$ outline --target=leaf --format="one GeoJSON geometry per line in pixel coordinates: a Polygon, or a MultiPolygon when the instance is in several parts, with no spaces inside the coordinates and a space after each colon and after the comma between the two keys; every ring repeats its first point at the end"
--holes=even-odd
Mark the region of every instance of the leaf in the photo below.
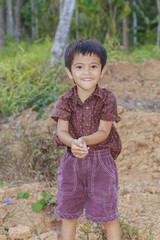
{"type": "Polygon", "coordinates": [[[20,191],[17,193],[17,196],[23,198],[24,196],[24,192],[20,191]]]}
{"type": "Polygon", "coordinates": [[[126,17],[131,13],[131,9],[130,6],[125,6],[121,12],[119,17],[121,20],[126,17]]]}
{"type": "Polygon", "coordinates": [[[55,204],[57,201],[57,197],[54,197],[48,202],[51,203],[55,204]]]}
{"type": "Polygon", "coordinates": [[[115,0],[108,0],[109,4],[112,4],[114,1],[115,0]]]}
{"type": "Polygon", "coordinates": [[[31,193],[28,192],[24,193],[24,196],[22,196],[26,199],[28,199],[30,195],[30,194],[31,193]]]}
{"type": "Polygon", "coordinates": [[[8,218],[10,218],[16,214],[17,212],[14,211],[18,208],[17,207],[15,208],[14,208],[12,212],[8,215],[8,218]]]}
{"type": "Polygon", "coordinates": [[[43,119],[45,120],[49,118],[49,116],[47,115],[43,115],[43,119]]]}
{"type": "Polygon", "coordinates": [[[45,203],[45,199],[42,199],[38,201],[42,206],[44,208],[46,201],[45,203]]]}
{"type": "Polygon", "coordinates": [[[5,186],[3,185],[5,185],[3,181],[0,181],[0,186],[1,188],[5,186]]]}
{"type": "Polygon", "coordinates": [[[46,193],[44,196],[44,199],[45,201],[50,199],[51,198],[51,194],[50,193],[46,193]]]}
{"type": "Polygon", "coordinates": [[[121,7],[124,3],[124,0],[117,0],[117,4],[116,2],[117,7],[121,7]]]}
{"type": "Polygon", "coordinates": [[[37,203],[32,204],[32,210],[37,213],[40,212],[43,208],[42,204],[38,203],[40,202],[35,202],[37,203]]]}

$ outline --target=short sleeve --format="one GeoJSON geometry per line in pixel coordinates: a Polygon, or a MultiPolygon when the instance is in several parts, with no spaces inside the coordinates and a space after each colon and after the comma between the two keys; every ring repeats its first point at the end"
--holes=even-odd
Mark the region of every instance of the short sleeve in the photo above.
{"type": "Polygon", "coordinates": [[[62,95],[58,101],[56,106],[53,110],[51,114],[51,118],[55,120],[57,123],[58,119],[58,118],[68,121],[70,120],[71,112],[71,110],[69,106],[69,99],[65,98],[64,100],[62,95]]]}
{"type": "Polygon", "coordinates": [[[104,102],[104,103],[101,114],[101,120],[108,121],[113,121],[118,122],[122,119],[118,116],[117,111],[117,104],[116,99],[113,93],[110,92],[106,98],[104,102]]]}

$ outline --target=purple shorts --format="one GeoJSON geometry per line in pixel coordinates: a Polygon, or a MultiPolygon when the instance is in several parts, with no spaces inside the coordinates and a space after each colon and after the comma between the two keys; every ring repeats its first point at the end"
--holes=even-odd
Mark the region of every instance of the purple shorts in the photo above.
{"type": "Polygon", "coordinates": [[[81,159],[74,157],[72,153],[68,150],[61,159],[60,166],[58,170],[58,205],[55,210],[55,214],[59,217],[66,220],[75,219],[79,217],[83,212],[84,206],[86,210],[86,219],[90,221],[95,222],[104,223],[113,221],[119,218],[117,206],[118,192],[118,177],[117,168],[114,160],[110,152],[110,149],[104,149],[102,150],[90,150],[88,154],[85,158],[81,159]]]}

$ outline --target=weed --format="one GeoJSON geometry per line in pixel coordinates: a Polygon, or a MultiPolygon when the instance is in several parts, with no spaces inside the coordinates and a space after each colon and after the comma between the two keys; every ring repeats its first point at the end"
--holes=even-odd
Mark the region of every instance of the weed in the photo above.
{"type": "MultiPolygon", "coordinates": [[[[126,223],[125,219],[121,219],[123,220],[119,220],[121,231],[121,239],[124,240],[153,240],[153,225],[149,226],[148,226],[144,229],[137,227],[139,226],[133,227],[128,223],[126,223]],[[145,230],[145,234],[143,234],[143,239],[139,232],[141,230],[145,230]]],[[[103,224],[99,223],[94,224],[89,222],[86,224],[82,227],[81,226],[81,230],[83,233],[84,234],[83,239],[89,240],[89,237],[90,233],[94,233],[95,234],[94,237],[95,240],[107,240],[107,238],[105,230],[103,224]]]]}
{"type": "Polygon", "coordinates": [[[3,181],[0,181],[0,186],[1,188],[5,186],[3,185],[5,185],[3,181]]]}
{"type": "Polygon", "coordinates": [[[20,192],[17,193],[17,196],[23,198],[28,199],[30,195],[29,192],[25,192],[25,193],[20,191],[20,192]]]}
{"type": "MultiPolygon", "coordinates": [[[[86,237],[87,237],[87,240],[89,240],[89,234],[91,231],[91,229],[93,225],[93,222],[92,224],[89,220],[88,223],[81,227],[81,229],[86,237]]],[[[84,237],[83,239],[85,239],[84,237]]]]}

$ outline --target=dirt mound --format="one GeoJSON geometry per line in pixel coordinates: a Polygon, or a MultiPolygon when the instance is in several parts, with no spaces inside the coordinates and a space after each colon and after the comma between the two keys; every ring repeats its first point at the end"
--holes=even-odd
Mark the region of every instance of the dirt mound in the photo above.
{"type": "Polygon", "coordinates": [[[135,64],[128,62],[112,62],[114,63],[108,62],[107,65],[107,71],[104,79],[102,82],[102,86],[103,86],[109,89],[114,92],[117,98],[127,97],[134,98],[155,98],[159,97],[160,93],[160,62],[155,60],[151,60],[147,62],[140,64],[135,64]]]}
{"type": "Polygon", "coordinates": [[[132,171],[138,173],[142,173],[144,172],[158,178],[159,176],[158,171],[160,174],[160,150],[159,146],[160,140],[160,123],[159,121],[160,117],[160,113],[135,112],[130,112],[132,111],[125,112],[123,108],[119,108],[120,115],[122,120],[117,124],[117,128],[121,136],[123,148],[123,150],[118,159],[118,163],[119,171],[132,171]]]}
{"type": "MultiPolygon", "coordinates": [[[[140,64],[133,64],[129,62],[122,62],[108,63],[107,73],[100,85],[113,91],[118,99],[118,110],[121,120],[116,126],[121,137],[123,147],[122,152],[116,161],[119,174],[119,203],[120,217],[126,221],[133,227],[138,227],[142,228],[140,231],[144,239],[152,239],[159,240],[160,218],[160,184],[159,180],[160,174],[160,150],[159,146],[160,138],[160,114],[159,110],[160,98],[160,62],[153,60],[140,64]]],[[[0,180],[4,180],[8,183],[16,183],[16,187],[10,184],[3,188],[0,188],[0,232],[7,234],[10,227],[24,224],[30,227],[32,234],[32,239],[38,239],[39,234],[43,240],[42,234],[47,231],[53,234],[52,230],[59,232],[59,228],[60,222],[53,213],[54,206],[47,206],[45,210],[38,214],[33,213],[31,207],[31,203],[35,200],[40,198],[43,191],[48,191],[55,195],[56,193],[56,184],[48,182],[26,184],[21,186],[17,186],[18,182],[22,183],[29,180],[33,174],[32,182],[35,177],[34,172],[39,172],[36,176],[36,180],[47,179],[54,181],[56,169],[58,166],[58,162],[65,149],[59,148],[52,142],[56,131],[56,126],[53,120],[49,118],[46,120],[41,119],[35,120],[37,113],[32,111],[32,109],[27,109],[7,122],[3,121],[0,130],[0,149],[1,155],[0,180]],[[21,190],[31,192],[31,196],[28,200],[17,198],[17,192],[21,190]],[[16,208],[16,214],[10,218],[6,217],[16,208]],[[11,199],[12,205],[4,204],[4,203],[7,199],[11,199]]],[[[50,115],[51,111],[50,105],[45,113],[50,115]]],[[[86,222],[82,216],[79,226],[86,222]]],[[[76,239],[82,239],[79,234],[76,239]]],[[[66,78],[65,83],[69,81],[66,78]]],[[[96,239],[95,234],[93,239],[96,239]]]]}

